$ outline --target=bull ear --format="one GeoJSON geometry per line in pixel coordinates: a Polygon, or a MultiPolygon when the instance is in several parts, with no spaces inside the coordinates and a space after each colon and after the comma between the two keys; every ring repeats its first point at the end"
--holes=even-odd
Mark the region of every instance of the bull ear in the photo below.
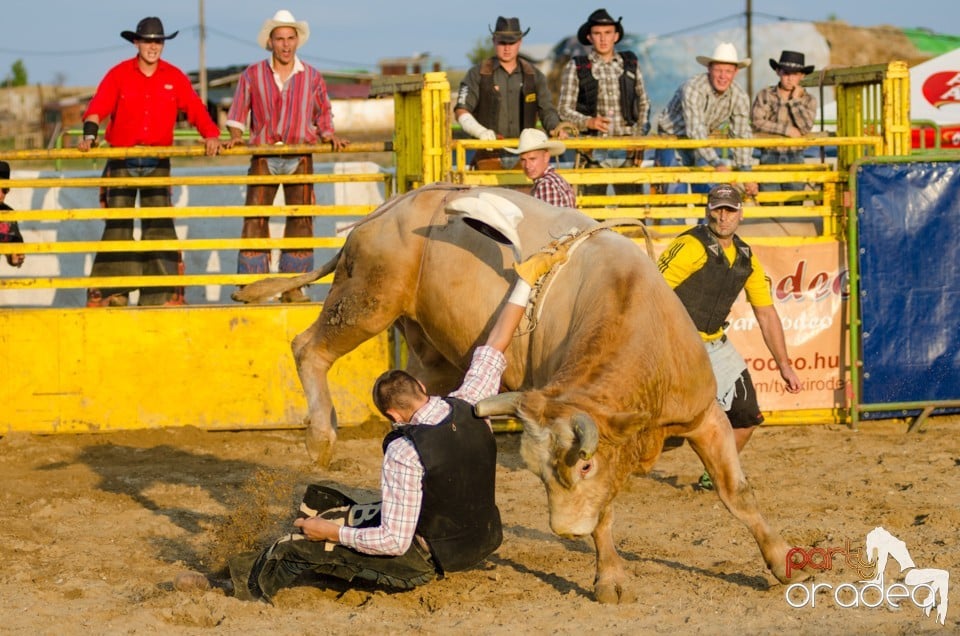
{"type": "Polygon", "coordinates": [[[596,452],[599,440],[599,433],[595,422],[590,416],[584,413],[576,413],[571,420],[571,424],[574,434],[579,446],[579,458],[585,461],[590,459],[596,452]]]}
{"type": "Polygon", "coordinates": [[[523,394],[520,392],[506,392],[478,401],[474,408],[475,413],[479,417],[502,416],[507,415],[514,416],[518,416],[519,405],[523,394]]]}

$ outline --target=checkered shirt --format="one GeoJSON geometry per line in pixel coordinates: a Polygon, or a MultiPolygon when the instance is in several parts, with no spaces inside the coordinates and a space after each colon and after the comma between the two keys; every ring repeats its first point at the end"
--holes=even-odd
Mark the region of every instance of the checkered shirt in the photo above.
{"type": "MultiPolygon", "coordinates": [[[[658,117],[658,133],[691,139],[707,139],[712,131],[719,130],[722,125],[729,124],[727,133],[730,138],[743,139],[753,138],[750,123],[750,107],[748,94],[735,82],[722,94],[716,93],[710,83],[708,74],[704,73],[687,80],[675,93],[665,110],[658,117]]],[[[752,148],[734,148],[733,153],[737,167],[749,169],[752,165],[752,148]]],[[[694,153],[709,165],[716,166],[720,165],[720,158],[714,147],[696,149],[694,153]]]]}
{"type": "MultiPolygon", "coordinates": [[[[386,450],[381,470],[381,525],[373,528],[354,528],[342,527],[339,532],[339,542],[362,553],[380,555],[402,555],[408,550],[414,537],[422,503],[423,465],[413,445],[408,439],[402,437],[392,441],[386,450]]],[[[474,352],[471,364],[460,387],[448,395],[472,404],[498,393],[502,375],[506,368],[506,359],[500,351],[488,346],[480,346],[474,352]]],[[[415,413],[410,424],[417,425],[436,425],[451,413],[451,407],[438,396],[431,396],[426,404],[415,413]]]]}
{"type": "MultiPolygon", "coordinates": [[[[617,53],[610,62],[605,61],[592,50],[588,57],[591,65],[591,72],[598,82],[597,114],[611,118],[608,136],[633,136],[645,134],[648,127],[648,119],[650,104],[639,68],[636,74],[635,88],[638,102],[638,117],[636,125],[628,126],[623,118],[620,102],[619,80],[624,70],[623,58],[617,53]]],[[[558,106],[558,112],[562,120],[576,124],[580,130],[587,130],[587,120],[592,117],[576,111],[579,83],[575,60],[570,60],[563,69],[558,106]]]]}
{"type": "Polygon", "coordinates": [[[542,176],[534,181],[534,186],[531,193],[532,196],[552,205],[560,207],[576,208],[575,193],[571,185],[558,174],[552,166],[547,166],[546,170],[542,176]]]}

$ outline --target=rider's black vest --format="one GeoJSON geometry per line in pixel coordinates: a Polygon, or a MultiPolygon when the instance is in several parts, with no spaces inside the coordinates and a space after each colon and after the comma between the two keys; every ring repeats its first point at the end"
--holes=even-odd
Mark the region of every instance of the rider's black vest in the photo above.
{"type": "Polygon", "coordinates": [[[401,435],[412,442],[424,467],[422,507],[416,532],[426,540],[439,570],[443,572],[462,570],[476,565],[497,549],[502,541],[501,519],[495,500],[496,443],[487,423],[474,415],[473,407],[463,400],[448,397],[444,400],[453,407],[451,414],[437,425],[409,425],[394,430],[384,438],[383,449],[401,435]]]}
{"type": "Polygon", "coordinates": [[[714,333],[724,326],[733,304],[753,270],[751,260],[751,248],[734,234],[733,241],[736,249],[734,264],[730,266],[717,239],[706,225],[698,225],[684,233],[694,236],[703,244],[707,255],[706,264],[674,289],[685,306],[699,331],[709,334],[714,333]]]}
{"type": "MultiPolygon", "coordinates": [[[[618,52],[623,60],[624,69],[619,79],[620,106],[622,115],[627,125],[635,125],[639,117],[639,106],[636,91],[636,76],[638,72],[638,58],[634,53],[627,51],[618,52]]],[[[592,66],[588,56],[574,56],[574,60],[576,67],[579,88],[576,106],[576,111],[591,118],[597,116],[597,110],[599,83],[592,73],[592,66]]],[[[593,135],[597,131],[588,131],[593,135]]]]}
{"type": "MultiPolygon", "coordinates": [[[[497,130],[501,101],[500,91],[495,90],[493,78],[495,58],[489,58],[480,65],[480,76],[479,93],[475,116],[478,122],[484,126],[502,134],[506,132],[497,130]]],[[[538,111],[538,105],[536,91],[536,77],[534,67],[524,59],[518,58],[523,78],[520,96],[520,103],[506,106],[516,108],[520,111],[522,128],[532,128],[536,126],[538,111]]]]}

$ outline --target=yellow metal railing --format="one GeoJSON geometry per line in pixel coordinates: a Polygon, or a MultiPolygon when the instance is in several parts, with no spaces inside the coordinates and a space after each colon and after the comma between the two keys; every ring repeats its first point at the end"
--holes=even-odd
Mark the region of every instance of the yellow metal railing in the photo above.
{"type": "MultiPolygon", "coordinates": [[[[839,237],[842,233],[843,196],[848,174],[824,162],[792,165],[755,165],[751,171],[719,171],[710,167],[699,168],[644,166],[617,168],[562,168],[557,171],[574,186],[605,184],[629,184],[646,186],[641,193],[625,195],[579,195],[577,201],[582,211],[596,218],[610,217],[610,206],[616,206],[616,215],[647,219],[655,222],[683,220],[692,216],[690,206],[703,206],[707,195],[700,193],[666,194],[666,187],[674,184],[695,185],[715,183],[719,181],[739,183],[754,182],[762,184],[803,183],[808,188],[798,191],[760,192],[755,198],[756,206],[751,208],[751,218],[823,218],[822,235],[839,237]]],[[[729,150],[740,147],[761,148],[784,146],[783,138],[726,139],[690,140],[653,136],[630,138],[580,138],[564,140],[568,150],[586,152],[592,149],[621,149],[629,151],[668,149],[692,149],[708,147],[729,150]]],[[[520,170],[473,170],[468,167],[467,151],[480,149],[516,147],[518,140],[483,141],[472,139],[452,140],[452,153],[455,158],[454,182],[476,185],[524,186],[530,183],[520,170]]],[[[833,147],[854,147],[860,156],[875,156],[882,151],[884,140],[880,136],[834,137],[813,136],[791,141],[790,145],[802,148],[833,147]]]]}
{"type": "MultiPolygon", "coordinates": [[[[41,222],[80,221],[98,222],[105,219],[196,218],[219,219],[233,217],[274,216],[358,217],[369,213],[376,205],[308,205],[304,206],[212,206],[54,209],[44,210],[19,209],[4,214],[8,220],[41,222]]],[[[232,236],[219,238],[187,238],[174,240],[128,241],[34,241],[18,244],[0,244],[0,254],[87,254],[99,252],[121,252],[270,249],[339,248],[345,239],[336,236],[305,238],[275,238],[247,239],[232,236]]],[[[48,188],[77,188],[167,186],[213,186],[263,184],[301,184],[374,183],[382,185],[385,198],[392,193],[392,176],[385,172],[321,174],[275,176],[225,175],[111,178],[95,177],[67,177],[0,180],[0,187],[41,189],[48,188]]],[[[0,278],[0,289],[32,289],[53,288],[183,286],[204,285],[242,285],[257,280],[263,276],[220,273],[159,276],[115,277],[11,276],[0,278]]],[[[204,147],[196,145],[169,147],[99,148],[84,152],[74,149],[9,151],[0,153],[0,157],[20,168],[28,161],[144,157],[204,157],[204,147]]],[[[246,156],[255,154],[292,155],[331,151],[324,146],[292,145],[288,146],[241,146],[221,151],[224,156],[246,156]]],[[[389,143],[354,143],[347,152],[358,153],[383,152],[389,149],[389,143]]],[[[217,158],[210,158],[211,164],[215,165],[217,158]]]]}

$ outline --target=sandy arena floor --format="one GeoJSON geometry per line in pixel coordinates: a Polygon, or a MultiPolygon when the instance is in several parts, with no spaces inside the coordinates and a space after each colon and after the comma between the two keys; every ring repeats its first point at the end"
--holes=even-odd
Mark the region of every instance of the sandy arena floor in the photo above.
{"type": "MultiPolygon", "coordinates": [[[[0,439],[2,558],[2,632],[12,634],[273,633],[428,633],[516,634],[520,633],[885,634],[949,633],[960,630],[960,603],[951,603],[944,628],[907,599],[898,608],[839,607],[831,591],[815,595],[815,606],[790,607],[783,587],[769,575],[747,530],[725,511],[715,494],[692,487],[702,468],[687,446],[664,455],[651,476],[634,476],[618,498],[616,536],[640,597],[635,604],[603,607],[592,600],[593,554],[591,542],[559,539],[549,531],[543,487],[519,462],[519,435],[499,435],[498,499],[505,526],[504,544],[484,565],[412,591],[398,593],[370,587],[351,590],[339,582],[316,582],[281,592],[274,605],[241,602],[217,590],[180,592],[173,588],[172,579],[184,569],[220,575],[227,555],[248,546],[261,545],[287,528],[305,483],[325,480],[376,489],[381,455],[378,436],[345,431],[330,469],[320,474],[308,465],[300,431],[217,433],[186,428],[96,435],[56,436],[11,435],[0,439]]],[[[937,568],[960,577],[960,433],[960,418],[933,418],[919,434],[896,422],[866,423],[856,432],[843,427],[763,427],[744,452],[743,463],[764,513],[792,545],[863,549],[866,534],[880,525],[905,543],[918,568],[937,568]]],[[[838,558],[816,580],[834,585],[858,583],[859,575],[838,558]]],[[[888,587],[898,573],[893,560],[886,569],[888,587]]]]}

